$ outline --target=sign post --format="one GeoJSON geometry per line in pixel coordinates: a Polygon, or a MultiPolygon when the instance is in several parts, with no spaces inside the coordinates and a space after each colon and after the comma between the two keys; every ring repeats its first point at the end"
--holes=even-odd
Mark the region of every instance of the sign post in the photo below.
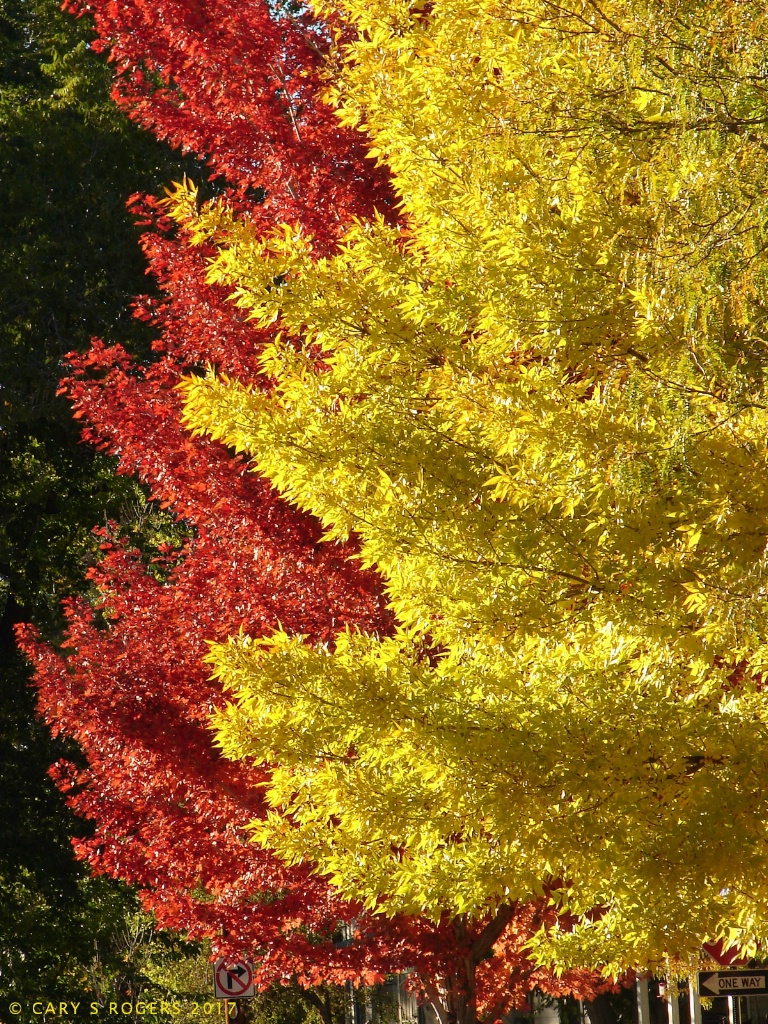
{"type": "Polygon", "coordinates": [[[225,1015],[228,1015],[228,1001],[234,999],[252,998],[256,993],[254,978],[254,963],[243,961],[232,963],[222,958],[215,961],[214,966],[214,996],[225,1000],[225,1015]]]}
{"type": "Polygon", "coordinates": [[[647,977],[637,978],[636,987],[638,1018],[639,1024],[651,1024],[650,1011],[650,1001],[648,980],[647,977]]]}
{"type": "Polygon", "coordinates": [[[665,994],[665,999],[667,1003],[667,1012],[669,1024],[680,1024],[679,999],[677,994],[673,987],[672,978],[667,978],[665,994]]]}
{"type": "Polygon", "coordinates": [[[688,980],[689,1009],[691,1024],[702,1024],[702,1017],[701,1010],[700,997],[692,976],[688,980]]]}

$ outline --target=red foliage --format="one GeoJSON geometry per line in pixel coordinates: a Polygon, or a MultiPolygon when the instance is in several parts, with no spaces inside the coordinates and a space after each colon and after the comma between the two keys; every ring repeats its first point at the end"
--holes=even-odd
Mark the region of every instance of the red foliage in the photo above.
{"type": "MultiPolygon", "coordinates": [[[[595,994],[595,978],[576,974],[557,980],[534,968],[520,950],[525,938],[542,922],[543,906],[503,909],[503,925],[374,917],[345,902],[306,867],[291,869],[246,840],[243,825],[265,811],[260,790],[264,767],[225,762],[212,746],[208,715],[224,698],[202,663],[206,640],[220,640],[240,629],[259,636],[281,626],[316,640],[331,639],[344,624],[385,632],[392,627],[378,578],[348,559],[353,547],[322,544],[318,523],[290,507],[223,446],[190,436],[180,427],[177,385],[181,374],[211,362],[224,372],[264,387],[255,360],[263,337],[219,288],[205,283],[206,250],[187,247],[152,199],[134,197],[134,210],[153,231],[144,237],[145,252],[164,299],[138,299],[135,314],[156,328],[155,363],[142,366],[123,350],[95,342],[88,354],[71,356],[72,373],[62,386],[85,425],[84,438],[118,457],[118,472],[138,475],[154,498],[186,524],[190,535],[182,551],[165,550],[150,564],[105,530],[102,562],[88,574],[102,598],[98,606],[72,601],[64,651],[55,653],[26,628],[19,640],[35,664],[41,711],[54,730],[77,739],[87,766],[56,765],[55,776],[76,811],[94,822],[94,835],[77,847],[92,868],[136,884],[161,925],[212,938],[215,951],[255,955],[260,985],[297,976],[302,983],[366,981],[409,967],[434,1001],[467,1005],[459,1019],[473,1019],[476,1005],[488,1021],[497,1019],[532,988],[595,994]],[[342,921],[356,930],[356,940],[344,946],[332,942],[342,921]]],[[[109,44],[117,73],[116,97],[133,117],[173,144],[206,156],[214,175],[227,175],[231,203],[258,224],[298,220],[329,248],[348,218],[393,208],[388,181],[364,155],[364,138],[339,126],[332,112],[318,100],[325,29],[304,17],[279,16],[263,0],[92,0],[80,8],[93,13],[103,49],[109,44]]]]}
{"type": "Polygon", "coordinates": [[[88,574],[104,599],[96,611],[83,601],[70,604],[65,656],[57,655],[25,631],[21,643],[36,662],[40,709],[52,726],[77,740],[89,764],[85,771],[58,765],[56,776],[75,810],[96,822],[95,835],[77,848],[94,868],[138,885],[161,925],[211,937],[219,950],[260,949],[260,978],[264,983],[298,973],[335,980],[382,968],[381,951],[374,942],[339,948],[316,942],[356,914],[306,869],[293,871],[247,842],[242,827],[265,809],[258,788],[264,769],[226,763],[213,749],[208,724],[210,711],[223,700],[202,662],[207,639],[222,639],[241,628],[259,636],[279,626],[325,640],[348,622],[370,629],[389,629],[389,618],[376,576],[358,569],[343,546],[319,544],[320,525],[286,505],[267,484],[221,446],[191,437],[179,426],[179,395],[174,389],[184,366],[214,359],[222,368],[254,379],[253,354],[260,340],[222,293],[205,285],[202,255],[159,235],[147,238],[147,248],[168,300],[160,305],[142,302],[139,311],[162,327],[158,362],[142,368],[120,347],[109,349],[96,340],[88,354],[71,357],[73,372],[62,388],[74,401],[75,415],[87,421],[83,436],[119,457],[119,472],[137,474],[155,499],[183,519],[191,534],[183,552],[165,551],[148,567],[136,552],[105,534],[102,563],[88,574]]]}
{"type": "Polygon", "coordinates": [[[299,221],[318,239],[335,237],[351,217],[369,215],[374,205],[382,212],[390,211],[394,201],[386,174],[366,157],[365,137],[340,125],[332,109],[318,99],[323,87],[321,70],[328,43],[327,28],[305,14],[289,15],[290,5],[268,4],[262,0],[144,0],[70,0],[65,6],[75,12],[92,14],[100,37],[93,47],[107,49],[116,69],[114,96],[132,118],[175,146],[204,158],[247,201],[255,188],[265,195],[264,205],[249,204],[255,222],[299,221]]]}

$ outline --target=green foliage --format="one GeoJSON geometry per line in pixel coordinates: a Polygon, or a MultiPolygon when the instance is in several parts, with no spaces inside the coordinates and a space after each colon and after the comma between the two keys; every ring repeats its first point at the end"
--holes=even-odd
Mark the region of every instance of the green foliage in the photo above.
{"type": "Polygon", "coordinates": [[[0,229],[3,240],[0,254],[0,418],[0,573],[27,614],[49,629],[58,622],[60,598],[81,587],[83,556],[95,549],[89,531],[108,517],[131,523],[134,503],[143,501],[136,485],[114,478],[110,460],[81,448],[67,403],[55,394],[62,373],[61,358],[67,351],[85,347],[94,334],[125,343],[132,351],[147,352],[148,330],[130,317],[130,300],[147,287],[137,230],[124,206],[128,195],[141,189],[154,190],[178,173],[178,161],[121,115],[109,98],[110,72],[105,62],[88,50],[89,31],[86,21],[76,22],[47,0],[4,0],[0,6],[0,229]]]}
{"type": "Polygon", "coordinates": [[[288,985],[275,985],[257,996],[247,1004],[247,1018],[255,1024],[343,1024],[345,1017],[345,1007],[348,996],[342,988],[326,986],[309,989],[301,989],[293,979],[288,985]],[[323,1008],[325,1017],[318,1011],[321,1004],[323,1008]]]}
{"type": "MultiPolygon", "coordinates": [[[[64,352],[85,346],[97,332],[144,355],[148,350],[148,331],[130,318],[130,300],[147,287],[137,232],[124,206],[128,195],[140,189],[155,190],[178,173],[178,161],[129,123],[109,99],[110,73],[105,61],[88,50],[89,29],[60,12],[57,0],[0,0],[0,365],[0,887],[0,998],[90,996],[95,942],[104,952],[115,947],[114,936],[138,910],[135,898],[122,886],[89,877],[73,861],[69,838],[86,827],[68,812],[45,772],[62,755],[78,758],[36,722],[26,667],[15,650],[13,623],[32,619],[53,639],[61,628],[60,599],[83,588],[84,568],[94,560],[98,546],[91,529],[115,518],[141,545],[178,537],[172,518],[151,508],[136,484],[114,477],[112,462],[81,445],[67,402],[55,396],[64,352]]],[[[122,953],[99,953],[100,964],[114,987],[127,969],[122,953]]]]}

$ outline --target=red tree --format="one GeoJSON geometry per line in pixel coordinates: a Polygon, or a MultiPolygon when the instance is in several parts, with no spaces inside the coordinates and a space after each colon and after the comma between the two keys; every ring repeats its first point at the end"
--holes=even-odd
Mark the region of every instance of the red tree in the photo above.
{"type": "MultiPolygon", "coordinates": [[[[189,538],[182,551],[162,550],[150,565],[117,538],[104,533],[104,559],[89,575],[102,597],[99,605],[72,601],[65,649],[57,654],[24,629],[21,644],[35,663],[41,710],[54,729],[78,740],[88,766],[57,765],[54,774],[75,810],[94,821],[94,836],[77,847],[94,869],[136,884],[161,925],[212,938],[216,951],[256,955],[260,985],[297,976],[303,984],[373,978],[410,967],[439,1011],[463,1020],[496,1019],[536,985],[550,991],[597,992],[596,979],[576,974],[556,980],[529,963],[520,947],[546,914],[543,906],[505,907],[492,919],[476,922],[373,917],[344,902],[308,868],[289,868],[246,840],[242,826],[265,811],[259,788],[266,768],[225,762],[212,747],[208,715],[224,698],[203,667],[204,637],[218,641],[241,628],[257,636],[281,626],[315,640],[330,640],[344,624],[381,632],[391,626],[378,578],[349,560],[351,549],[321,543],[319,524],[293,509],[221,446],[188,436],[180,426],[176,385],[182,373],[206,363],[262,387],[256,360],[262,336],[221,291],[205,282],[205,251],[186,246],[153,199],[134,200],[136,211],[156,229],[144,237],[145,252],[165,298],[138,300],[136,315],[154,324],[156,362],[143,367],[122,350],[96,342],[88,354],[72,357],[72,373],[63,386],[86,425],[83,437],[118,456],[120,472],[137,474],[153,496],[188,525],[189,538]],[[355,930],[356,940],[341,946],[332,939],[343,921],[355,930]]],[[[172,143],[205,155],[214,175],[226,175],[229,201],[256,222],[299,221],[330,248],[347,218],[393,208],[387,179],[365,158],[362,138],[342,128],[317,98],[326,30],[303,17],[279,16],[260,0],[224,4],[221,0],[166,0],[165,4],[123,1],[89,3],[104,47],[108,40],[117,72],[116,96],[133,117],[172,143]]]]}
{"type": "Polygon", "coordinates": [[[248,203],[250,219],[267,224],[300,221],[316,239],[333,239],[352,217],[367,217],[374,205],[384,213],[395,202],[385,172],[364,156],[367,148],[364,136],[341,126],[331,108],[319,100],[322,69],[329,42],[327,28],[306,14],[289,15],[291,5],[268,4],[262,0],[165,0],[160,6],[152,0],[72,0],[64,6],[79,14],[92,14],[100,37],[94,48],[107,49],[116,71],[114,97],[129,116],[175,146],[207,159],[215,175],[222,175],[245,202],[256,193],[264,203],[248,203]]]}

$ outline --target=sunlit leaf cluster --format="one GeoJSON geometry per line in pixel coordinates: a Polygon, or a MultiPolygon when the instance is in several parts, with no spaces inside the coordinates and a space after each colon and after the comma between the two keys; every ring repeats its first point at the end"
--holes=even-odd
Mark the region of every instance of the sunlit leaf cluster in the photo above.
{"type": "Polygon", "coordinates": [[[236,638],[211,649],[213,670],[233,691],[233,703],[216,720],[225,753],[277,763],[267,790],[274,813],[253,827],[257,839],[293,862],[314,861],[349,896],[386,911],[479,914],[512,900],[548,895],[569,918],[539,937],[538,954],[559,964],[602,963],[613,969],[688,955],[707,934],[750,944],[768,936],[768,802],[763,794],[768,760],[766,541],[768,536],[765,253],[768,207],[766,16],[761,4],[609,0],[605,4],[442,0],[426,5],[338,0],[325,11],[346,28],[329,63],[327,95],[344,123],[367,133],[375,156],[391,170],[400,214],[356,220],[335,252],[321,251],[298,225],[265,233],[219,203],[197,210],[192,189],[182,185],[169,200],[169,212],[216,251],[209,272],[271,337],[259,360],[275,387],[263,391],[211,374],[185,383],[187,423],[240,451],[293,503],[321,518],[329,539],[359,538],[360,560],[381,573],[398,628],[390,637],[349,630],[323,645],[281,631],[265,639],[236,638]]]}

